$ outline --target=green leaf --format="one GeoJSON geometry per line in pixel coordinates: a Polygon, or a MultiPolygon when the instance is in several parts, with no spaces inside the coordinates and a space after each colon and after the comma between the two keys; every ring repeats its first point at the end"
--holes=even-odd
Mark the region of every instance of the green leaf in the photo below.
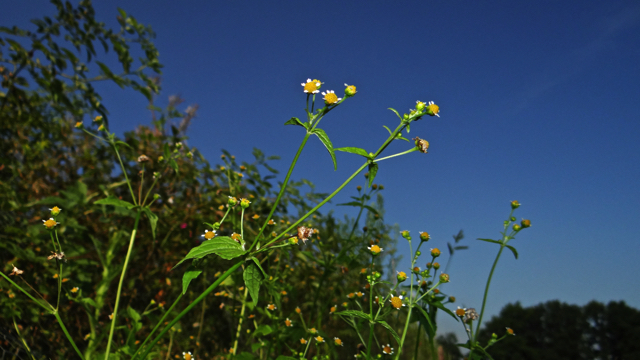
{"type": "Polygon", "coordinates": [[[110,205],[118,207],[123,207],[127,209],[131,209],[135,207],[135,205],[123,200],[121,200],[112,195],[108,196],[110,197],[96,201],[95,204],[100,205],[110,205]]]}
{"type": "Polygon", "coordinates": [[[257,305],[259,298],[259,293],[260,287],[263,277],[263,275],[261,271],[255,263],[256,262],[250,262],[243,272],[243,277],[245,285],[248,289],[252,299],[255,305],[257,305]]]}
{"type": "Polygon", "coordinates": [[[156,237],[156,228],[158,220],[158,216],[151,211],[148,207],[144,207],[143,210],[147,216],[149,220],[151,227],[152,231],[152,235],[155,240],[156,237]]]}
{"type": "Polygon", "coordinates": [[[398,116],[401,121],[403,120],[403,119],[396,110],[392,108],[387,108],[392,111],[398,116]]]}
{"type": "Polygon", "coordinates": [[[447,308],[440,302],[434,302],[431,304],[437,307],[437,308],[442,310],[458,321],[459,321],[459,317],[454,314],[451,310],[447,308]]]}
{"type": "Polygon", "coordinates": [[[183,262],[189,259],[199,259],[211,254],[216,254],[224,259],[229,260],[245,254],[246,252],[238,242],[229,237],[224,236],[221,236],[205,241],[199,246],[191,249],[189,253],[179,262],[174,267],[174,268],[183,262]]]}
{"type": "Polygon", "coordinates": [[[517,260],[518,258],[518,253],[514,247],[509,245],[506,245],[506,247],[510,249],[515,257],[517,260]]]}
{"type": "Polygon", "coordinates": [[[400,344],[400,339],[398,335],[395,331],[389,324],[384,321],[381,320],[376,323],[378,323],[387,329],[395,339],[398,344],[400,344]]]}
{"type": "Polygon", "coordinates": [[[121,141],[116,141],[116,144],[123,145],[129,148],[131,148],[131,146],[125,142],[121,141]]]}
{"type": "Polygon", "coordinates": [[[332,143],[327,135],[324,130],[317,128],[312,131],[312,134],[316,135],[321,141],[325,146],[331,156],[334,166],[334,170],[337,170],[337,164],[334,152],[332,143]]]}
{"type": "Polygon", "coordinates": [[[338,148],[334,149],[334,151],[338,151],[351,153],[363,156],[367,158],[370,158],[368,153],[363,149],[355,147],[341,147],[343,148],[338,148]]]}
{"type": "Polygon", "coordinates": [[[169,165],[173,168],[177,175],[179,172],[179,168],[177,163],[174,159],[170,159],[169,161],[169,165]]]}
{"type": "Polygon", "coordinates": [[[387,130],[391,136],[392,132],[393,133],[387,126],[383,125],[384,128],[387,129],[387,130]]]}
{"type": "MultiPolygon", "coordinates": [[[[435,332],[435,328],[429,316],[424,309],[420,306],[416,304],[414,304],[414,308],[419,310],[424,318],[427,322],[428,323],[428,328],[426,328],[426,329],[429,334],[434,334],[435,332]]],[[[425,326],[425,328],[427,324],[424,324],[425,326]]]]}
{"type": "Polygon", "coordinates": [[[368,182],[368,187],[371,187],[378,170],[378,165],[379,164],[371,162],[373,163],[370,163],[368,169],[369,173],[368,182]]]}
{"type": "Polygon", "coordinates": [[[487,242],[494,243],[502,245],[502,243],[500,241],[491,239],[478,238],[477,240],[479,240],[487,242]]]}
{"type": "Polygon", "coordinates": [[[260,263],[257,258],[253,257],[250,259],[253,260],[256,266],[258,267],[262,274],[265,279],[267,276],[267,274],[263,269],[260,264],[260,263]]]}
{"type": "Polygon", "coordinates": [[[127,308],[128,317],[133,321],[134,328],[136,332],[142,327],[141,321],[140,323],[141,318],[140,314],[131,307],[129,305],[127,308]]]}
{"type": "Polygon", "coordinates": [[[80,301],[83,303],[87,304],[95,308],[97,307],[97,305],[93,299],[89,298],[82,298],[80,301]]]}
{"type": "Polygon", "coordinates": [[[298,125],[306,128],[305,124],[301,122],[298,118],[294,117],[292,117],[292,118],[285,122],[284,125],[298,125]]]}
{"type": "Polygon", "coordinates": [[[367,320],[371,320],[371,319],[370,315],[358,310],[347,310],[343,311],[334,313],[338,315],[353,316],[367,320]]]}
{"type": "Polygon", "coordinates": [[[337,206],[348,206],[359,207],[357,208],[363,207],[362,203],[360,202],[353,201],[353,202],[337,204],[337,206]]]}
{"type": "Polygon", "coordinates": [[[273,329],[268,325],[260,325],[255,331],[253,335],[255,336],[264,335],[268,335],[272,333],[273,331],[273,329]]]}
{"type": "Polygon", "coordinates": [[[184,274],[182,279],[183,287],[182,293],[185,294],[191,281],[195,279],[203,272],[199,267],[200,266],[195,265],[192,263],[187,269],[184,274]]]}

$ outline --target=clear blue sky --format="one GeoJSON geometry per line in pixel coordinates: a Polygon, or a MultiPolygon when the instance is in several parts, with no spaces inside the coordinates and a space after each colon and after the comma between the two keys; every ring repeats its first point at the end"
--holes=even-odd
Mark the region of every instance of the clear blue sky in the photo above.
{"type": "MultiPolygon", "coordinates": [[[[336,147],[357,146],[372,151],[387,137],[383,125],[395,127],[397,119],[388,106],[406,113],[418,100],[435,102],[441,106],[441,117],[424,119],[412,126],[410,135],[424,138],[431,142],[429,155],[416,153],[381,163],[377,182],[385,185],[386,220],[412,232],[427,231],[433,236],[429,247],[445,248],[452,235],[463,229],[470,249],[455,256],[446,291],[456,296],[460,306],[480,308],[485,280],[497,249],[474,238],[497,237],[513,199],[523,203],[515,216],[531,219],[533,225],[512,243],[521,252],[519,261],[506,253],[498,267],[490,295],[489,316],[508,302],[520,301],[526,306],[553,299],[579,304],[595,301],[623,300],[640,309],[639,253],[640,195],[640,115],[640,4],[636,1],[493,1],[489,2],[367,1],[98,1],[95,5],[99,19],[115,26],[116,8],[121,7],[155,29],[161,61],[164,65],[162,104],[173,93],[201,106],[191,128],[189,142],[215,164],[223,147],[242,160],[250,161],[253,146],[283,158],[277,165],[284,173],[302,138],[302,128],[282,125],[290,116],[304,117],[304,97],[300,83],[311,77],[323,80],[325,88],[341,93],[345,82],[357,86],[358,94],[327,116],[321,123],[336,147]]],[[[330,158],[316,138],[306,148],[294,176],[315,181],[318,190],[330,192],[360,164],[360,157],[338,153],[338,171],[334,173],[330,158]]],[[[102,89],[112,128],[119,133],[150,122],[145,99],[111,86],[102,89]]],[[[4,4],[0,24],[26,25],[28,19],[55,12],[45,1],[10,1],[4,4]]],[[[407,144],[398,142],[387,154],[406,150],[407,144]]],[[[409,258],[407,244],[399,240],[399,249],[409,258]]],[[[334,202],[343,202],[352,192],[334,202]]]]}

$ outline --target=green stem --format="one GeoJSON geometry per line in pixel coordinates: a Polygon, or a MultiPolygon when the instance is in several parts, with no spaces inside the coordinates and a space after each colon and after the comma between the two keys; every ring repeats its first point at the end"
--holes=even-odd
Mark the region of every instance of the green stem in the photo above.
{"type": "Polygon", "coordinates": [[[35,298],[25,290],[13,281],[6,275],[2,272],[0,272],[0,275],[3,277],[10,283],[18,289],[32,300],[38,305],[44,308],[45,310],[53,312],[56,309],[51,305],[47,303],[46,304],[46,305],[41,302],[35,298]]]}
{"type": "Polygon", "coordinates": [[[418,151],[418,149],[417,147],[413,147],[412,149],[399,153],[385,157],[373,160],[376,162],[376,163],[384,160],[399,156],[407,154],[413,152],[418,151]]]}
{"type": "Polygon", "coordinates": [[[106,352],[105,353],[105,360],[109,360],[109,354],[117,319],[118,311],[121,295],[122,287],[129,260],[130,260],[139,221],[141,215],[141,211],[139,209],[137,213],[135,219],[134,228],[131,235],[129,245],[118,286],[115,305],[109,335],[106,352]]]}
{"type": "Polygon", "coordinates": [[[33,354],[32,355],[31,350],[28,345],[26,341],[22,336],[20,332],[14,317],[12,317],[14,327],[18,336],[22,342],[27,351],[27,352],[31,357],[34,360],[35,360],[35,358],[33,354]]]}
{"type": "MultiPolygon", "coordinates": [[[[413,360],[417,360],[418,352],[420,341],[421,332],[422,328],[421,322],[419,320],[418,325],[418,330],[414,352],[413,360]]],[[[435,359],[434,357],[434,353],[432,353],[431,359],[435,359]]]]}
{"type": "Polygon", "coordinates": [[[82,354],[71,337],[63,323],[62,320],[59,315],[58,311],[55,311],[53,314],[56,318],[59,324],[65,335],[70,342],[80,358],[80,359],[84,360],[84,358],[82,354]]]}
{"type": "Polygon", "coordinates": [[[266,228],[268,223],[275,211],[280,201],[286,190],[287,185],[294,168],[300,156],[303,149],[311,134],[307,132],[291,164],[287,174],[282,185],[279,193],[273,205],[271,210],[259,232],[255,238],[253,244],[246,250],[251,251],[258,241],[266,228]]]}
{"type": "MultiPolygon", "coordinates": [[[[413,306],[413,284],[414,278],[413,274],[411,275],[410,292],[410,296],[409,294],[410,299],[409,303],[410,305],[406,320],[405,325],[400,343],[398,345],[398,353],[395,360],[399,360],[404,341],[406,337],[412,310],[413,306]]],[[[412,273],[416,260],[416,257],[412,255],[411,269],[412,273]]],[[[411,240],[408,240],[409,245],[410,249],[410,254],[414,254],[412,248],[412,244],[411,240]]],[[[399,317],[399,311],[398,314],[399,317]]]]}
{"type": "Polygon", "coordinates": [[[233,349],[233,354],[236,354],[240,335],[242,327],[246,306],[246,302],[248,294],[248,288],[246,285],[245,288],[242,306],[238,324],[233,349]]]}
{"type": "Polygon", "coordinates": [[[134,203],[134,205],[139,205],[136,203],[136,199],[135,194],[131,186],[131,182],[128,178],[126,170],[124,166],[121,158],[116,145],[114,141],[109,141],[110,143],[113,147],[115,151],[125,178],[128,186],[131,193],[131,196],[134,203]]]}
{"type": "Polygon", "coordinates": [[[144,360],[153,347],[161,338],[174,325],[195,306],[201,301],[221,283],[232,273],[240,267],[244,262],[242,259],[230,268],[223,274],[211,285],[197,298],[179,314],[159,333],[157,337],[153,339],[148,347],[145,351],[140,358],[144,360]]]}
{"type": "MultiPolygon", "coordinates": [[[[179,295],[176,299],[171,306],[163,315],[156,325],[138,349],[139,350],[144,348],[144,347],[151,338],[151,337],[164,321],[165,318],[172,312],[173,308],[177,305],[183,294],[181,291],[179,295]]],[[[136,352],[136,356],[132,359],[135,359],[139,352],[136,352]]],[[[203,324],[201,321],[201,326],[202,328],[203,324]]]]}
{"type": "MultiPolygon", "coordinates": [[[[369,300],[370,304],[369,311],[369,316],[371,320],[373,317],[373,301],[374,291],[373,293],[374,288],[373,284],[374,280],[369,280],[370,287],[370,291],[369,300]]],[[[370,320],[370,326],[369,337],[367,345],[367,357],[370,357],[371,347],[372,342],[373,338],[374,328],[374,323],[370,320]]],[[[372,274],[370,279],[373,279],[373,274],[375,271],[375,255],[372,254],[371,264],[372,274]]]]}

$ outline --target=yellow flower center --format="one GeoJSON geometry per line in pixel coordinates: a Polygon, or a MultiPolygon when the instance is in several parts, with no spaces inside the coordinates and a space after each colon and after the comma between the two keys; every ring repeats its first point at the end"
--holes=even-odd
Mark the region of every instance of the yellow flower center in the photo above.
{"type": "Polygon", "coordinates": [[[308,342],[303,338],[300,339],[301,344],[305,344],[308,342]]]}
{"type": "Polygon", "coordinates": [[[462,317],[465,315],[465,310],[460,308],[455,311],[455,312],[457,316],[462,317]]]}
{"type": "Polygon", "coordinates": [[[383,346],[383,352],[386,354],[390,354],[391,352],[392,351],[390,346],[386,345],[387,346],[383,346]]]}
{"type": "Polygon", "coordinates": [[[336,307],[337,306],[334,306],[330,308],[330,312],[333,313],[337,310],[336,307]]]}
{"type": "Polygon", "coordinates": [[[394,296],[391,300],[391,303],[394,308],[399,309],[402,307],[402,299],[399,297],[394,296]]]}
{"type": "Polygon", "coordinates": [[[348,86],[347,87],[347,93],[351,95],[355,94],[356,92],[356,86],[352,85],[348,86]]]}
{"type": "Polygon", "coordinates": [[[51,209],[53,213],[54,212],[58,212],[58,213],[60,212],[60,208],[59,208],[56,206],[55,206],[51,209]]]}
{"type": "Polygon", "coordinates": [[[324,99],[327,104],[333,104],[337,102],[338,100],[337,95],[336,97],[335,93],[327,93],[324,99]]]}
{"type": "Polygon", "coordinates": [[[186,353],[185,355],[184,353],[184,359],[186,360],[190,360],[192,359],[192,355],[190,353],[186,353]]]}
{"type": "Polygon", "coordinates": [[[317,342],[324,342],[324,340],[321,336],[317,336],[316,339],[317,342]]]}
{"type": "Polygon", "coordinates": [[[285,320],[285,324],[288,328],[289,327],[292,325],[292,322],[288,319],[285,320]]]}
{"type": "Polygon", "coordinates": [[[439,106],[435,104],[432,104],[427,106],[427,110],[431,113],[435,114],[434,115],[438,114],[439,110],[439,106]]]}
{"type": "Polygon", "coordinates": [[[335,344],[339,346],[342,346],[343,345],[341,339],[337,338],[335,340],[335,344]]]}
{"type": "Polygon", "coordinates": [[[377,245],[373,245],[372,247],[371,245],[370,251],[375,254],[381,253],[380,252],[381,250],[379,246],[377,245]]]}
{"type": "Polygon", "coordinates": [[[305,84],[304,89],[306,92],[311,93],[318,90],[315,79],[314,81],[308,82],[305,84]]]}
{"type": "Polygon", "coordinates": [[[55,220],[51,219],[44,221],[45,228],[46,226],[49,229],[51,229],[57,225],[57,222],[55,220]]]}
{"type": "Polygon", "coordinates": [[[215,235],[216,234],[212,231],[207,231],[205,234],[205,239],[209,240],[213,238],[215,235]]]}

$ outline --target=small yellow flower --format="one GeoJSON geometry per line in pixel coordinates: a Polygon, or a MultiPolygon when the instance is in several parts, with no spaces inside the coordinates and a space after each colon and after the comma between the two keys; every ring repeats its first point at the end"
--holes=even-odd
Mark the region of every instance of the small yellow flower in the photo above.
{"type": "Polygon", "coordinates": [[[70,280],[67,278],[63,278],[62,281],[62,283],[68,282],[70,280]]]}
{"type": "Polygon", "coordinates": [[[508,327],[506,327],[506,333],[509,335],[515,335],[514,330],[508,327]]]}
{"type": "Polygon", "coordinates": [[[285,321],[285,325],[286,327],[290,327],[292,326],[292,322],[288,317],[285,321]]]}
{"type": "Polygon", "coordinates": [[[98,129],[98,131],[106,131],[106,128],[104,124],[101,124],[98,129]]]}
{"type": "Polygon", "coordinates": [[[439,249],[437,248],[432,248],[430,254],[431,252],[432,257],[435,257],[433,258],[440,256],[441,253],[439,249]]]}
{"type": "Polygon", "coordinates": [[[356,296],[355,295],[354,293],[350,293],[346,296],[350,299],[352,299],[356,296]]]}
{"type": "Polygon", "coordinates": [[[273,219],[270,219],[268,223],[268,225],[275,225],[275,223],[273,219]]]}
{"type": "Polygon", "coordinates": [[[58,214],[60,213],[62,209],[57,206],[53,206],[55,207],[48,209],[51,211],[51,215],[54,216],[60,215],[58,214]]]}
{"type": "Polygon", "coordinates": [[[260,216],[257,214],[256,214],[252,216],[252,219],[256,220],[259,219],[260,216]]]}
{"type": "Polygon", "coordinates": [[[223,210],[224,209],[224,205],[220,205],[218,208],[218,210],[223,210]]]}
{"type": "Polygon", "coordinates": [[[337,309],[337,305],[335,305],[331,307],[330,310],[330,314],[333,314],[337,309]]]}
{"type": "Polygon", "coordinates": [[[85,341],[89,339],[91,335],[90,333],[89,333],[85,335],[84,339],[85,341]]]}
{"type": "Polygon", "coordinates": [[[348,307],[348,303],[347,302],[343,302],[342,305],[344,307],[348,307]]]}
{"type": "Polygon", "coordinates": [[[75,127],[76,128],[82,129],[84,127],[82,122],[76,122],[75,127]]]}
{"type": "Polygon", "coordinates": [[[44,224],[43,225],[48,228],[46,229],[51,229],[55,227],[58,223],[52,218],[48,219],[50,220],[42,220],[44,224]]]}
{"type": "Polygon", "coordinates": [[[342,341],[342,340],[337,337],[335,337],[334,340],[334,344],[337,346],[344,346],[343,342],[342,341]]]}
{"type": "Polygon", "coordinates": [[[520,203],[516,200],[515,200],[511,202],[511,205],[512,209],[515,209],[519,207],[520,205],[520,203]]]}
{"type": "Polygon", "coordinates": [[[319,336],[315,337],[315,340],[319,343],[324,343],[325,341],[323,337],[319,336]]]}
{"type": "Polygon", "coordinates": [[[403,296],[401,295],[396,296],[392,294],[390,297],[390,300],[389,300],[393,307],[397,309],[398,310],[402,307],[407,306],[402,302],[403,296]]]}
{"type": "Polygon", "coordinates": [[[345,83],[344,86],[346,87],[345,90],[345,96],[348,97],[354,96],[357,91],[356,90],[356,86],[354,85],[349,85],[345,83]]]}
{"type": "Polygon", "coordinates": [[[311,94],[316,94],[318,93],[322,83],[318,80],[313,80],[313,81],[309,78],[306,83],[301,83],[304,89],[304,93],[311,94]]]}
{"type": "Polygon", "coordinates": [[[527,219],[523,219],[521,222],[522,229],[523,228],[527,228],[531,226],[531,221],[527,219]]]}
{"type": "Polygon", "coordinates": [[[402,282],[406,280],[407,278],[407,274],[405,272],[399,271],[401,272],[397,272],[397,280],[400,282],[402,282]]]}
{"type": "Polygon", "coordinates": [[[421,241],[427,241],[431,238],[430,237],[429,233],[425,232],[419,232],[421,241]]]}
{"type": "Polygon", "coordinates": [[[310,328],[309,331],[310,333],[315,334],[317,333],[317,330],[314,328],[310,328]]]}
{"type": "Polygon", "coordinates": [[[230,196],[228,196],[228,204],[231,206],[235,206],[238,202],[237,198],[230,196]]]}
{"type": "Polygon", "coordinates": [[[387,344],[382,346],[382,352],[386,355],[392,355],[394,352],[394,348],[391,347],[390,344],[387,344]]]}
{"type": "Polygon", "coordinates": [[[269,304],[268,306],[267,304],[267,309],[271,311],[273,311],[277,309],[276,305],[274,304],[269,304]]]}
{"type": "Polygon", "coordinates": [[[367,270],[366,268],[362,268],[360,272],[362,274],[366,274],[367,270]]]}
{"type": "Polygon", "coordinates": [[[433,103],[435,102],[431,101],[430,101],[428,106],[426,108],[427,115],[428,114],[432,116],[438,116],[439,118],[438,112],[439,114],[439,106],[433,103]]]}
{"type": "Polygon", "coordinates": [[[210,240],[216,236],[216,232],[215,230],[209,231],[210,230],[205,230],[205,233],[202,235],[200,235],[206,239],[204,240],[210,240]]]}
{"type": "Polygon", "coordinates": [[[282,292],[281,290],[281,295],[287,295],[287,291],[283,290],[282,292]]]}
{"type": "Polygon", "coordinates": [[[383,249],[377,245],[373,245],[368,247],[369,250],[374,256],[379,254],[379,253],[383,251],[383,249]]]}
{"type": "Polygon", "coordinates": [[[295,312],[299,314],[301,313],[301,309],[298,307],[296,307],[295,312]]]}
{"type": "Polygon", "coordinates": [[[192,354],[190,353],[192,352],[183,352],[183,356],[184,360],[192,360],[193,358],[192,354]]]}
{"type": "Polygon", "coordinates": [[[71,289],[72,294],[73,293],[77,293],[79,289],[78,287],[75,287],[71,289]]]}
{"type": "Polygon", "coordinates": [[[301,344],[303,345],[307,344],[307,340],[303,338],[301,338],[300,341],[301,344]]]}
{"type": "Polygon", "coordinates": [[[455,312],[456,315],[460,317],[464,317],[466,310],[466,308],[461,308],[459,306],[455,312]]]}
{"type": "Polygon", "coordinates": [[[357,295],[360,299],[361,298],[364,296],[364,293],[359,291],[359,292],[356,293],[356,297],[357,295]]]}
{"type": "Polygon", "coordinates": [[[54,279],[57,279],[59,277],[58,273],[55,273],[53,276],[54,279]]]}
{"type": "Polygon", "coordinates": [[[342,100],[342,98],[338,98],[333,90],[329,90],[321,94],[324,96],[324,100],[327,105],[332,105],[337,103],[342,100]]]}

